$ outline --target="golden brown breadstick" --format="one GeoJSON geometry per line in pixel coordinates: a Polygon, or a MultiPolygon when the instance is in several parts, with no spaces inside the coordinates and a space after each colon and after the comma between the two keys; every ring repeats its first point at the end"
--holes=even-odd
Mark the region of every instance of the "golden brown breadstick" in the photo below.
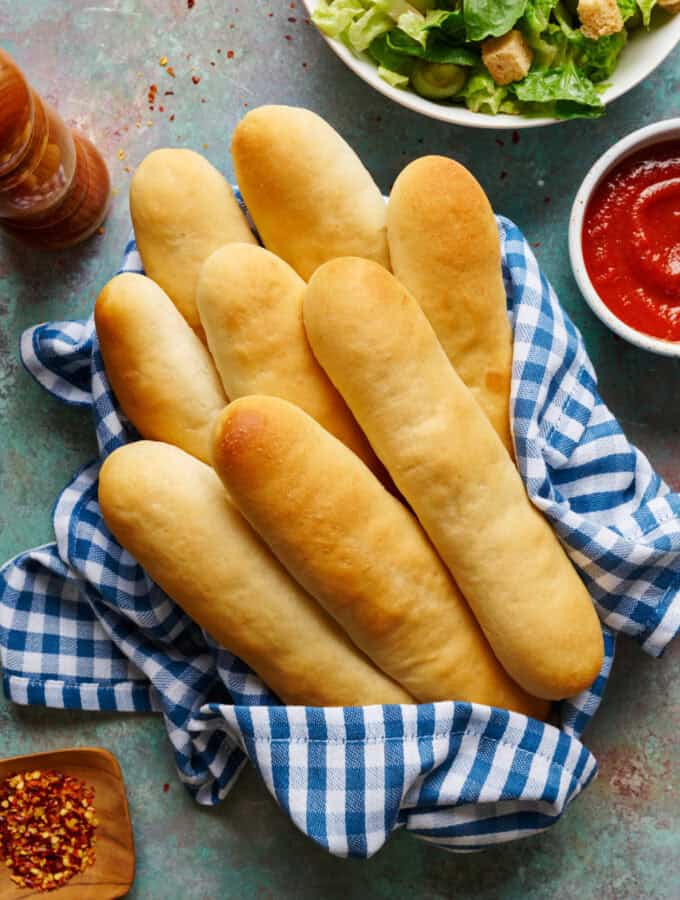
{"type": "Polygon", "coordinates": [[[603,654],[602,632],[590,597],[547,521],[528,499],[519,474],[486,416],[449,362],[419,304],[393,276],[372,262],[358,259],[339,259],[328,263],[313,276],[304,299],[305,324],[313,350],[344,398],[461,588],[497,656],[509,674],[529,693],[554,700],[570,696],[591,685],[600,670],[603,654]]]}
{"type": "Polygon", "coordinates": [[[221,415],[216,428],[213,459],[215,468],[235,503],[292,575],[328,612],[375,664],[421,702],[454,699],[503,707],[536,716],[546,715],[549,704],[528,696],[506,673],[497,661],[468,606],[414,516],[387,491],[359,459],[301,409],[279,398],[251,395],[231,403],[221,415]]]}
{"type": "Polygon", "coordinates": [[[308,343],[302,320],[302,299],[306,285],[289,265],[265,249],[251,245],[229,244],[212,254],[201,269],[197,293],[197,304],[210,349],[228,396],[233,399],[247,394],[260,393],[282,397],[298,405],[348,446],[376,472],[381,471],[380,465],[346,405],[316,360],[308,343]]]}
{"type": "Polygon", "coordinates": [[[202,337],[202,331],[195,303],[195,292],[199,269],[206,258],[217,248],[232,241],[257,243],[227,181],[204,157],[190,149],[158,149],[148,155],[136,170],[130,185],[130,208],[137,244],[146,274],[164,289],[192,328],[202,337]]]}
{"type": "Polygon", "coordinates": [[[388,203],[388,235],[393,271],[422,307],[449,359],[486,414],[508,450],[513,453],[509,414],[512,361],[512,335],[506,308],[506,296],[502,278],[499,231],[489,201],[478,182],[463,166],[445,157],[429,156],[411,162],[397,178],[388,203]]]}
{"type": "Polygon", "coordinates": [[[205,462],[209,462],[212,430],[215,418],[227,401],[209,352],[161,288],[149,278],[138,274],[124,273],[111,280],[100,293],[95,305],[95,324],[108,378],[122,410],[143,437],[172,443],[205,462]]]}
{"type": "Polygon", "coordinates": [[[385,205],[379,189],[355,153],[328,123],[309,110],[285,106],[264,106],[247,113],[233,134],[232,153],[238,185],[265,246],[286,261],[306,280],[320,264],[337,256],[356,255],[369,258],[389,268],[389,255],[387,246],[385,205]]]}
{"type": "Polygon", "coordinates": [[[223,646],[241,657],[286,704],[351,705],[413,702],[409,695],[380,671],[349,641],[344,633],[292,579],[235,509],[214,470],[174,447],[143,440],[118,449],[105,461],[99,476],[99,500],[105,522],[120,543],[181,608],[223,646]]]}

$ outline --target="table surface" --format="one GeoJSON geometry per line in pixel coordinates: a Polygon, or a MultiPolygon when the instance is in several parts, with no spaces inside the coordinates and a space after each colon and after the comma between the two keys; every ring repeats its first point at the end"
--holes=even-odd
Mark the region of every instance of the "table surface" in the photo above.
{"type": "MultiPolygon", "coordinates": [[[[76,468],[96,454],[89,414],[58,405],[21,368],[16,347],[22,330],[38,321],[88,316],[98,291],[117,269],[128,228],[127,193],[132,170],[150,149],[166,145],[194,147],[231,176],[228,136],[246,109],[272,102],[307,106],[322,114],[351,142],[386,192],[405,163],[426,152],[450,155],[472,168],[496,207],[523,228],[562,301],[583,332],[598,371],[602,393],[627,430],[674,487],[680,487],[679,430],[680,362],[645,355],[617,339],[595,320],[578,293],[567,260],[567,220],[575,192],[588,167],[613,142],[635,128],[680,113],[680,49],[643,84],[612,106],[604,119],[516,133],[466,130],[430,121],[395,106],[363,84],[337,60],[306,20],[299,0],[196,0],[191,10],[186,0],[0,0],[0,36],[41,92],[73,123],[92,135],[108,159],[117,195],[104,234],[72,252],[40,256],[0,242],[0,560],[51,539],[49,512],[58,491],[76,468]],[[155,111],[148,110],[147,95],[151,83],[159,87],[155,111]],[[159,63],[164,55],[176,73],[174,79],[159,63]]],[[[600,762],[600,777],[553,830],[534,838],[470,857],[447,854],[400,833],[369,862],[333,860],[294,829],[250,770],[220,807],[209,811],[195,805],[178,781],[161,721],[157,717],[91,714],[18,707],[0,700],[0,757],[69,745],[101,745],[117,753],[127,782],[138,853],[137,881],[129,896],[138,900],[200,900],[232,898],[472,897],[483,898],[680,898],[679,809],[680,647],[674,646],[661,661],[649,659],[634,645],[622,641],[604,706],[585,738],[600,762]]]]}

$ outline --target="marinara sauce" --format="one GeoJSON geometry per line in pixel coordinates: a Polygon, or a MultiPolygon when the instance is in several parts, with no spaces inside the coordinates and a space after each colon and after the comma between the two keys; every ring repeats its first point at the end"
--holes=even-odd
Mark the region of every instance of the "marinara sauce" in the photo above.
{"type": "Polygon", "coordinates": [[[592,196],[585,215],[582,236],[583,256],[590,280],[603,302],[622,321],[640,332],[669,341],[680,341],[680,141],[675,140],[652,145],[626,158],[603,179],[592,196]]]}

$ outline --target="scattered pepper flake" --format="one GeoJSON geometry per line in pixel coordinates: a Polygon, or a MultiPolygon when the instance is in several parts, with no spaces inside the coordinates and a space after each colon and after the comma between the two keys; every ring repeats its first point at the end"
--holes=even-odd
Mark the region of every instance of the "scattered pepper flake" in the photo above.
{"type": "Polygon", "coordinates": [[[170,77],[175,78],[175,72],[173,67],[171,66],[167,66],[166,71],[166,72],[170,77]]]}
{"type": "Polygon", "coordinates": [[[150,84],[147,95],[147,100],[150,107],[152,109],[155,102],[158,89],[157,84],[150,84]]]}
{"type": "Polygon", "coordinates": [[[106,234],[105,233],[105,228],[102,226],[101,226],[97,228],[97,234],[102,235],[106,234]]]}
{"type": "Polygon", "coordinates": [[[171,114],[173,115],[170,115],[169,120],[170,122],[174,122],[175,118],[175,114],[171,114]]]}
{"type": "Polygon", "coordinates": [[[170,789],[170,784],[168,783],[164,783],[163,786],[163,793],[168,793],[170,789]]]}
{"type": "Polygon", "coordinates": [[[195,0],[187,0],[187,8],[191,10],[192,9],[194,8],[195,4],[195,0]]]}
{"type": "Polygon", "coordinates": [[[233,50],[228,50],[226,55],[228,59],[233,59],[235,54],[233,50]]]}
{"type": "MultiPolygon", "coordinates": [[[[94,863],[97,820],[94,807],[94,789],[75,777],[51,770],[11,774],[0,783],[0,853],[11,873],[10,878],[18,887],[39,892],[49,891],[59,887],[94,863]]],[[[99,227],[98,233],[104,234],[104,227],[99,227]]]]}
{"type": "Polygon", "coordinates": [[[198,85],[199,84],[201,80],[200,76],[194,75],[193,74],[192,79],[191,79],[194,85],[198,85]]]}

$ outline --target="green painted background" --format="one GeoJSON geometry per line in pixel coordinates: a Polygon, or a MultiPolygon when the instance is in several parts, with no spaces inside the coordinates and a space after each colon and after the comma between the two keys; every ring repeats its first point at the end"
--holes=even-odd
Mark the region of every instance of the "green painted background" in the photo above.
{"type": "MultiPolygon", "coordinates": [[[[676,51],[650,79],[612,107],[604,120],[522,132],[517,143],[505,132],[474,132],[431,122],[391,105],[344,69],[305,20],[301,5],[282,0],[196,0],[191,12],[185,0],[0,0],[0,41],[26,69],[38,89],[71,121],[93,136],[106,155],[118,193],[105,233],[76,251],[39,257],[0,242],[0,560],[51,538],[49,512],[57,492],[76,467],[96,453],[88,413],[63,408],[41,391],[21,369],[16,348],[22,330],[36,321],[86,316],[99,289],[116,270],[128,227],[126,198],[131,170],[150,149],[168,144],[194,147],[231,175],[229,135],[245,108],[272,101],[309,106],[324,115],[354,145],[385,191],[406,162],[426,152],[445,153],[472,167],[498,209],[522,226],[564,303],[584,333],[599,373],[602,392],[633,438],[674,486],[680,488],[680,365],[636,351],[613,337],[589,314],[572,280],[567,257],[567,218],[574,194],[588,167],[611,143],[636,127],[680,113],[680,52],[676,51]],[[155,112],[147,109],[147,91],[153,82],[159,88],[155,112]],[[158,63],[163,55],[175,69],[174,80],[158,63]]],[[[510,900],[680,898],[679,746],[680,712],[680,646],[670,650],[661,662],[646,658],[636,647],[622,642],[605,705],[585,739],[602,766],[599,778],[551,833],[472,857],[446,854],[400,834],[369,863],[330,859],[293,828],[249,770],[222,807],[210,811],[196,807],[177,781],[162,724],[154,717],[108,716],[19,708],[0,700],[0,756],[75,744],[100,744],[119,755],[128,785],[138,853],[134,900],[215,900],[225,898],[506,898],[510,900]]]]}

